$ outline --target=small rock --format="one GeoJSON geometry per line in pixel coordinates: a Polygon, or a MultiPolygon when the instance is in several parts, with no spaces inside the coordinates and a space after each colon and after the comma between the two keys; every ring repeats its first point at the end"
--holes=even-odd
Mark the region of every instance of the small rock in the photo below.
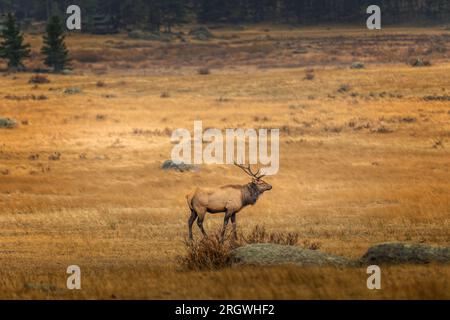
{"type": "Polygon", "coordinates": [[[188,164],[183,163],[185,162],[178,162],[170,160],[167,160],[163,163],[162,168],[162,169],[167,170],[175,170],[181,172],[194,171],[198,171],[198,167],[194,165],[188,164]]]}
{"type": "Polygon", "coordinates": [[[213,35],[209,29],[205,26],[199,26],[194,28],[189,31],[189,35],[196,39],[197,40],[205,41],[210,39],[213,38],[213,35]]]}
{"type": "Polygon", "coordinates": [[[429,95],[422,98],[426,101],[450,101],[450,96],[446,95],[441,96],[433,95],[429,95]]]}
{"type": "Polygon", "coordinates": [[[15,120],[8,118],[0,118],[0,128],[12,129],[13,128],[17,127],[17,122],[15,120]]]}
{"type": "Polygon", "coordinates": [[[309,51],[305,48],[296,48],[298,49],[294,49],[293,52],[295,54],[307,54],[308,52],[309,51]]]}
{"type": "Polygon", "coordinates": [[[128,33],[128,37],[132,38],[133,39],[147,40],[152,41],[167,41],[165,42],[172,40],[172,34],[168,33],[159,33],[153,32],[155,33],[146,32],[138,30],[135,30],[128,33]]]}
{"type": "Polygon", "coordinates": [[[72,88],[68,88],[64,90],[64,93],[67,94],[78,94],[82,93],[82,92],[81,88],[75,87],[70,87],[72,88]]]}
{"type": "Polygon", "coordinates": [[[69,69],[63,69],[61,72],[61,74],[66,75],[72,75],[73,73],[73,71],[69,69]]]}
{"type": "Polygon", "coordinates": [[[25,283],[23,288],[25,289],[23,290],[36,290],[46,292],[46,293],[53,292],[57,291],[57,287],[53,284],[39,283],[25,283]]]}
{"type": "Polygon", "coordinates": [[[353,62],[351,66],[351,69],[364,69],[365,67],[365,65],[361,62],[353,62]]]}

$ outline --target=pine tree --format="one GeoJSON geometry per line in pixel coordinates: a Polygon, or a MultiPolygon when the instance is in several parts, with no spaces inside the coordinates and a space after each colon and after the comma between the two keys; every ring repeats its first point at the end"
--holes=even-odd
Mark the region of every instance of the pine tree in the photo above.
{"type": "Polygon", "coordinates": [[[24,68],[22,61],[30,56],[30,44],[24,44],[24,38],[22,34],[14,16],[12,13],[8,13],[5,25],[0,35],[3,40],[0,44],[0,58],[8,60],[8,68],[13,69],[24,68]]]}
{"type": "Polygon", "coordinates": [[[60,72],[66,67],[70,60],[69,57],[69,53],[65,44],[65,38],[63,26],[61,21],[58,16],[53,16],[48,23],[46,29],[46,35],[44,35],[44,45],[42,49],[41,48],[41,53],[46,56],[44,62],[46,65],[53,68],[54,72],[60,72]]]}
{"type": "Polygon", "coordinates": [[[181,24],[185,22],[186,16],[186,5],[183,0],[159,0],[160,4],[161,20],[165,27],[165,32],[172,32],[172,26],[181,24]]]}

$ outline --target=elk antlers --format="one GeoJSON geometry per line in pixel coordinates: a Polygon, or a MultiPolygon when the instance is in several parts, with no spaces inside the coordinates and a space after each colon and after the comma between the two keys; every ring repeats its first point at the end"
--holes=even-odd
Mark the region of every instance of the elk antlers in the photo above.
{"type": "Polygon", "coordinates": [[[262,179],[265,175],[260,174],[260,169],[255,173],[253,173],[251,169],[250,164],[246,166],[239,164],[238,164],[235,160],[234,165],[240,168],[248,175],[258,180],[262,179]]]}

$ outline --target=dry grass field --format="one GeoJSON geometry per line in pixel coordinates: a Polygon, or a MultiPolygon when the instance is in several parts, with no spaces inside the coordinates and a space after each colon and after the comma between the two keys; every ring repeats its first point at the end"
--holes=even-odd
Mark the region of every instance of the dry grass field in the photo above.
{"type": "MultiPolygon", "coordinates": [[[[271,26],[250,28],[242,31],[228,29],[212,30],[218,37],[210,41],[160,42],[129,39],[126,35],[108,36],[69,35],[68,44],[73,56],[73,75],[48,75],[49,84],[28,84],[32,73],[0,74],[0,116],[18,120],[18,128],[0,130],[0,299],[70,299],[75,298],[98,299],[352,299],[395,298],[450,299],[450,267],[442,265],[382,267],[382,290],[367,290],[365,269],[300,268],[293,266],[232,268],[210,271],[187,271],[180,269],[176,257],[183,254],[189,213],[184,196],[196,186],[249,182],[241,171],[230,165],[205,165],[197,172],[180,173],[160,169],[171,153],[170,134],[175,128],[193,129],[193,120],[202,120],[204,127],[227,128],[281,128],[279,175],[265,179],[274,186],[255,205],[237,214],[238,230],[246,233],[259,223],[271,231],[299,232],[301,243],[316,242],[323,251],[358,259],[375,242],[402,241],[450,246],[450,101],[445,98],[450,96],[450,32],[438,29],[388,29],[373,33],[355,28],[291,29],[271,26]],[[67,265],[78,264],[82,271],[82,290],[72,291],[65,289],[67,265]],[[417,56],[432,61],[430,67],[412,67],[406,63],[417,56]],[[352,61],[364,61],[365,69],[350,69],[352,61]],[[66,88],[81,88],[81,93],[66,94],[66,88]],[[210,73],[202,76],[197,69],[209,67],[210,73]]],[[[40,36],[27,36],[35,51],[28,65],[39,68],[40,36]]],[[[206,217],[205,228],[210,234],[220,229],[223,215],[206,217]]],[[[194,237],[201,237],[195,225],[194,237]]]]}

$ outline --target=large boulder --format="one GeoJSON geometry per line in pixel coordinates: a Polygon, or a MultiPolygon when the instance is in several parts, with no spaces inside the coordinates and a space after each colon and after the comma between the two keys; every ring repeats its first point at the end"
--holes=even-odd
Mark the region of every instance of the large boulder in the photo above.
{"type": "Polygon", "coordinates": [[[383,243],[370,247],[360,260],[364,264],[424,264],[432,262],[446,263],[450,263],[450,247],[440,247],[421,244],[391,243],[383,243]]]}
{"type": "Polygon", "coordinates": [[[342,257],[318,251],[301,248],[296,246],[282,245],[267,243],[263,243],[261,244],[252,244],[237,248],[232,251],[232,260],[234,265],[267,265],[294,264],[300,266],[334,266],[339,267],[356,266],[355,262],[342,257]]]}

